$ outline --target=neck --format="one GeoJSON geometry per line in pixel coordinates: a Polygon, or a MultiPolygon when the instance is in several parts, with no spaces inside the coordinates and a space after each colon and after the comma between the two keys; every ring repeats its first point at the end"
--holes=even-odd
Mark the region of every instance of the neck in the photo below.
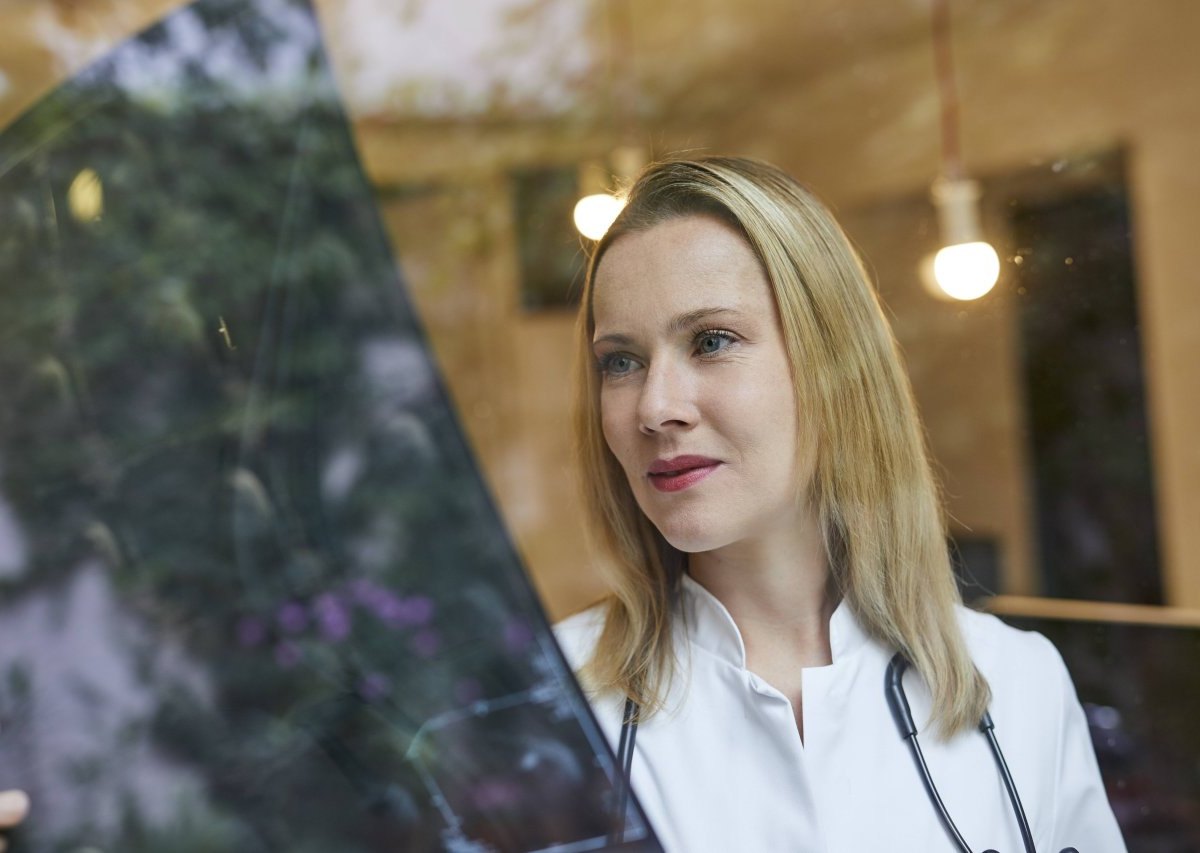
{"type": "Polygon", "coordinates": [[[829,622],[838,600],[832,588],[824,544],[815,518],[809,518],[802,524],[786,528],[772,538],[747,540],[712,551],[689,555],[688,573],[725,605],[742,635],[747,654],[747,666],[755,671],[757,666],[766,668],[820,666],[831,662],[829,622]]]}

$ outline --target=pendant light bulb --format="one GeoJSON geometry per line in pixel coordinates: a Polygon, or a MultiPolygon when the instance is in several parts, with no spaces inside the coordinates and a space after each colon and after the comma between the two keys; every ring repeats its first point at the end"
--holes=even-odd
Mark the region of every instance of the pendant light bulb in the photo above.
{"type": "Polygon", "coordinates": [[[984,240],[947,246],[938,251],[934,259],[934,278],[940,290],[952,298],[963,301],[976,300],[992,290],[999,276],[1000,267],[998,255],[993,247],[984,240]]]}
{"type": "Polygon", "coordinates": [[[966,179],[952,179],[940,178],[933,184],[932,198],[937,210],[943,245],[933,261],[934,280],[941,292],[954,299],[966,301],[979,298],[991,290],[998,280],[1000,269],[999,258],[994,248],[982,239],[979,221],[979,199],[981,194],[977,182],[966,179]]]}
{"type": "Polygon", "coordinates": [[[595,193],[583,197],[576,203],[573,213],[574,224],[579,232],[589,240],[597,241],[602,238],[625,205],[624,200],[608,193],[595,193]]]}

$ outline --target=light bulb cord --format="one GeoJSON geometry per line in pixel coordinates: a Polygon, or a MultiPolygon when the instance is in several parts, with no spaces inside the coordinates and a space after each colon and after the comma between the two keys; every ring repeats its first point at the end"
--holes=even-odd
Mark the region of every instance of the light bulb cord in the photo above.
{"type": "Polygon", "coordinates": [[[959,103],[956,85],[951,40],[951,21],[949,0],[931,0],[932,38],[935,70],[940,107],[942,175],[949,180],[957,180],[965,177],[959,143],[959,103]]]}

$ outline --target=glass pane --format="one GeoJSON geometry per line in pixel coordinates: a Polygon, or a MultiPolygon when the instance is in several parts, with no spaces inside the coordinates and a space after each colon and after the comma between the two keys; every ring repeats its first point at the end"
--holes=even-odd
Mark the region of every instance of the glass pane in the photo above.
{"type": "MultiPolygon", "coordinates": [[[[578,850],[602,847],[612,827],[612,758],[567,668],[471,458],[393,260],[334,90],[311,9],[302,3],[201,1],[178,11],[53,93],[0,138],[0,564],[0,785],[30,788],[40,813],[24,834],[32,849],[209,850],[578,850]]],[[[638,849],[658,849],[635,804],[625,834],[638,849]]]]}

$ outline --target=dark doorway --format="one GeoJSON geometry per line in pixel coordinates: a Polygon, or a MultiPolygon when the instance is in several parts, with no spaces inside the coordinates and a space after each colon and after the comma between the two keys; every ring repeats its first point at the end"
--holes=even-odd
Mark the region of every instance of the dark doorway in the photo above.
{"type": "Polygon", "coordinates": [[[1020,263],[1016,270],[1024,385],[1035,490],[1037,538],[1045,595],[1057,597],[1159,604],[1163,601],[1132,253],[1130,215],[1123,184],[1079,191],[1052,201],[1019,204],[1014,208],[1013,226],[1020,263]]]}

